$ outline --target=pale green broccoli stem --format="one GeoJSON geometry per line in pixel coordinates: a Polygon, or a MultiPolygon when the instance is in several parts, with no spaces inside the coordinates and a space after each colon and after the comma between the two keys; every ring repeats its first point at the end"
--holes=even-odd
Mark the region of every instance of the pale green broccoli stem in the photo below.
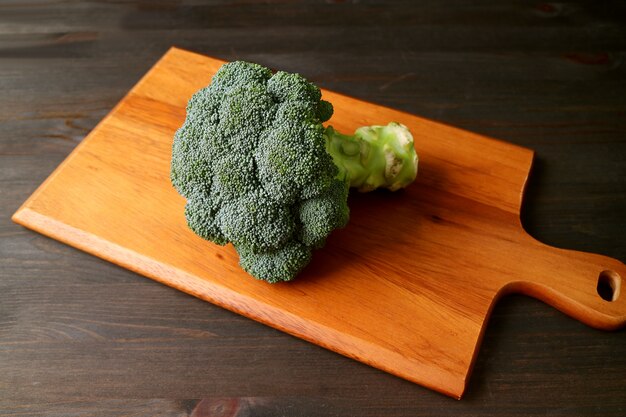
{"type": "Polygon", "coordinates": [[[413,138],[407,127],[399,123],[392,122],[385,126],[365,126],[357,129],[353,135],[344,135],[334,130],[331,126],[327,127],[324,134],[326,142],[326,148],[340,171],[338,177],[347,180],[351,186],[362,192],[367,192],[380,188],[386,188],[393,191],[406,187],[416,178],[418,162],[418,158],[414,148],[413,138]]]}

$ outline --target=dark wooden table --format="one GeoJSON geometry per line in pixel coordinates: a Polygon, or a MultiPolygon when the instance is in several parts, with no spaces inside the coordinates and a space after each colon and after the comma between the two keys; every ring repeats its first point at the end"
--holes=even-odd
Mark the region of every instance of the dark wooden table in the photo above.
{"type": "Polygon", "coordinates": [[[133,415],[160,416],[351,416],[626,415],[626,333],[596,331],[533,299],[513,295],[501,300],[493,313],[466,397],[459,402],[274,330],[154,282],[11,223],[10,216],[171,44],[225,59],[244,59],[303,74],[321,86],[536,149],[537,157],[524,207],[523,222],[530,234],[551,245],[601,253],[626,261],[626,3],[618,1],[574,1],[569,3],[445,1],[207,2],[197,1],[4,1],[0,2],[0,415],[95,416],[133,415]]]}

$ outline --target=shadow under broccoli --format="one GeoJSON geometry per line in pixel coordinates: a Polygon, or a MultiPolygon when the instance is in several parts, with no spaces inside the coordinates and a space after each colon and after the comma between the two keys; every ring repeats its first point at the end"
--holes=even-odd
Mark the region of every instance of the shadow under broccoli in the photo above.
{"type": "Polygon", "coordinates": [[[329,102],[322,100],[320,89],[297,74],[282,72],[274,73],[259,64],[238,61],[223,65],[214,76],[210,85],[196,92],[188,103],[185,123],[175,134],[171,166],[171,181],[179,193],[187,199],[185,214],[189,226],[198,236],[221,245],[232,243],[239,254],[241,267],[254,277],[273,283],[291,280],[309,263],[313,249],[321,248],[332,231],[347,224],[349,217],[347,199],[349,186],[365,192],[384,187],[393,190],[405,187],[415,179],[417,171],[417,156],[414,149],[412,136],[405,126],[393,122],[385,126],[368,126],[357,129],[353,135],[343,135],[321,124],[332,117],[333,109],[329,102]]]}

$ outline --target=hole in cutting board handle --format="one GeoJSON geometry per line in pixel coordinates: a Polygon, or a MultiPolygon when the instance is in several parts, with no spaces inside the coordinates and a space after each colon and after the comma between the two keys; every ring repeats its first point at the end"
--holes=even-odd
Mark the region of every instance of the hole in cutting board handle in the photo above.
{"type": "Polygon", "coordinates": [[[611,270],[604,270],[599,274],[597,286],[597,292],[600,297],[605,300],[610,302],[615,301],[619,298],[621,283],[621,279],[620,275],[616,272],[611,270]]]}

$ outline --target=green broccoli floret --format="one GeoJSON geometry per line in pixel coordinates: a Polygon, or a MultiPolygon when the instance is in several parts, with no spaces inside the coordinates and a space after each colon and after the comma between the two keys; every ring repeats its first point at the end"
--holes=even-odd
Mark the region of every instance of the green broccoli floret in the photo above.
{"type": "Polygon", "coordinates": [[[320,89],[297,74],[271,71],[257,64],[239,61],[223,65],[214,76],[210,85],[200,90],[190,99],[184,124],[174,135],[170,180],[179,193],[187,199],[185,214],[190,229],[203,238],[221,245],[232,243],[239,254],[241,267],[253,276],[272,283],[291,280],[309,263],[313,249],[321,248],[332,231],[347,224],[349,216],[347,198],[350,185],[363,192],[381,188],[395,190],[405,187],[416,178],[417,162],[412,136],[406,127],[398,123],[358,128],[353,136],[339,134],[331,127],[326,128],[321,124],[332,117],[333,105],[321,99],[320,89]]]}

